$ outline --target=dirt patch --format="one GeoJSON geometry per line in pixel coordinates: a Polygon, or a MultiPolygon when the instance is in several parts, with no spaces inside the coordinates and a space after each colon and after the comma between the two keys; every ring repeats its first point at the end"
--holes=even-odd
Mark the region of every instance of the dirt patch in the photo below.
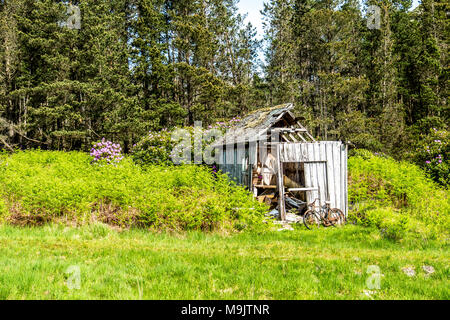
{"type": "Polygon", "coordinates": [[[137,209],[133,208],[128,208],[124,210],[122,207],[115,205],[108,201],[100,201],[93,204],[91,209],[92,217],[94,221],[98,221],[109,225],[124,228],[128,228],[134,226],[138,224],[138,217],[139,213],[137,209]]]}
{"type": "Polygon", "coordinates": [[[40,226],[48,223],[51,219],[49,216],[42,212],[28,212],[22,208],[19,203],[13,203],[9,208],[10,216],[6,218],[7,223],[12,225],[24,227],[25,226],[40,226]]]}
{"type": "Polygon", "coordinates": [[[51,220],[46,216],[42,214],[25,214],[18,212],[16,212],[7,218],[7,222],[12,225],[24,227],[25,226],[41,226],[47,223],[51,220]]]}

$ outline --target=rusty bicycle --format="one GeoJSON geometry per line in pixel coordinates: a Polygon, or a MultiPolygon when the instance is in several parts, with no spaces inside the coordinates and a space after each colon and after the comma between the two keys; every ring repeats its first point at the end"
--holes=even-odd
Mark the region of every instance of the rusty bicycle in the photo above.
{"type": "Polygon", "coordinates": [[[312,203],[308,204],[309,209],[305,213],[303,217],[303,221],[305,226],[308,230],[319,228],[322,223],[326,227],[332,226],[343,225],[346,220],[344,213],[340,209],[336,208],[331,208],[331,201],[325,201],[325,205],[321,206],[319,198],[316,198],[312,203]],[[317,206],[316,202],[320,203],[317,206]]]}

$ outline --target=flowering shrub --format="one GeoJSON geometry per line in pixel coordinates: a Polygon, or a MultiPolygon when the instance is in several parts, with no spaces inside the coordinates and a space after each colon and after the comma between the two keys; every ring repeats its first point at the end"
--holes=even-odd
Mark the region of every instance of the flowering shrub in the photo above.
{"type": "Polygon", "coordinates": [[[166,129],[164,129],[158,132],[154,131],[149,131],[149,133],[141,139],[138,143],[134,145],[131,151],[133,160],[137,163],[141,165],[150,164],[163,164],[168,165],[172,163],[171,161],[170,154],[173,149],[175,145],[173,141],[171,141],[171,132],[166,129]]]}
{"type": "MultiPolygon", "coordinates": [[[[185,127],[181,128],[175,128],[171,131],[164,129],[160,131],[151,131],[132,147],[132,157],[135,162],[141,165],[156,164],[163,164],[167,165],[172,164],[174,159],[189,159],[194,162],[194,133],[197,128],[193,127],[185,127]],[[172,140],[172,134],[181,140],[177,142],[172,140]]],[[[200,133],[202,136],[202,152],[209,143],[208,134],[216,129],[223,133],[237,122],[242,121],[236,117],[226,122],[217,122],[213,125],[209,125],[206,130],[204,130],[200,133]]],[[[187,162],[183,160],[179,163],[187,162]]]]}
{"type": "Polygon", "coordinates": [[[415,162],[425,170],[433,180],[442,185],[448,187],[450,184],[450,166],[449,159],[450,147],[449,140],[450,136],[447,130],[438,130],[434,127],[427,136],[421,141],[416,149],[415,162]]]}
{"type": "Polygon", "coordinates": [[[106,162],[108,164],[114,164],[118,163],[123,159],[122,150],[119,144],[115,144],[110,141],[106,141],[104,137],[101,141],[94,143],[90,153],[91,156],[94,157],[93,162],[94,163],[106,162]]]}

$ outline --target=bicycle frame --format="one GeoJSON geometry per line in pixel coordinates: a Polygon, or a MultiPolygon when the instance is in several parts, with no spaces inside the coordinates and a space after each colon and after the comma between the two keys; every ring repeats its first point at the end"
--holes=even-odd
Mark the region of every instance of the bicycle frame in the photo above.
{"type": "Polygon", "coordinates": [[[319,197],[318,199],[317,197],[313,202],[308,204],[308,206],[313,212],[317,213],[320,220],[327,219],[328,217],[329,212],[331,208],[329,203],[327,203],[323,206],[321,206],[319,197]],[[316,204],[317,200],[319,204],[317,206],[316,204]]]}
{"type": "Polygon", "coordinates": [[[308,229],[310,229],[309,224],[315,224],[315,222],[310,220],[310,218],[308,215],[314,216],[317,221],[317,225],[323,224],[326,227],[330,226],[334,226],[342,217],[344,222],[345,217],[342,212],[342,211],[336,208],[332,209],[329,201],[326,201],[323,207],[320,203],[320,199],[316,198],[313,202],[308,204],[309,211],[304,218],[303,222],[308,229]],[[330,212],[336,212],[338,216],[332,216],[330,212]],[[319,199],[319,205],[315,204],[319,199]]]}

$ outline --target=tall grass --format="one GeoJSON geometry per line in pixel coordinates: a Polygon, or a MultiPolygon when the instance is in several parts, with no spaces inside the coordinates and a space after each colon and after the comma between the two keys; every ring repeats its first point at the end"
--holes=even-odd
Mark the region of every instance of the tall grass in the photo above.
{"type": "Polygon", "coordinates": [[[437,241],[400,243],[381,238],[376,230],[349,225],[344,228],[325,228],[312,232],[306,229],[258,234],[246,232],[224,236],[216,233],[190,232],[174,235],[135,229],[116,232],[104,224],[89,224],[78,228],[50,225],[38,228],[22,228],[0,225],[0,299],[450,299],[450,293],[448,283],[449,271],[448,265],[449,255],[444,244],[437,241]],[[80,289],[70,289],[67,282],[71,267],[78,267],[80,271],[80,289]],[[367,281],[374,274],[368,271],[374,265],[378,266],[382,275],[379,290],[368,286],[367,281]],[[416,269],[416,276],[408,277],[402,270],[405,266],[416,269]],[[422,266],[432,266],[436,272],[427,275],[422,266]]]}
{"type": "Polygon", "coordinates": [[[119,225],[137,225],[154,229],[179,230],[195,230],[242,229],[261,226],[265,207],[254,201],[250,193],[228,181],[224,175],[214,176],[208,169],[200,166],[151,166],[144,169],[136,165],[131,160],[126,159],[116,166],[110,165],[91,165],[89,155],[78,152],[25,151],[9,155],[2,155],[0,162],[0,191],[1,197],[0,208],[3,218],[22,223],[28,223],[51,220],[67,220],[81,223],[94,219],[119,225]]]}

